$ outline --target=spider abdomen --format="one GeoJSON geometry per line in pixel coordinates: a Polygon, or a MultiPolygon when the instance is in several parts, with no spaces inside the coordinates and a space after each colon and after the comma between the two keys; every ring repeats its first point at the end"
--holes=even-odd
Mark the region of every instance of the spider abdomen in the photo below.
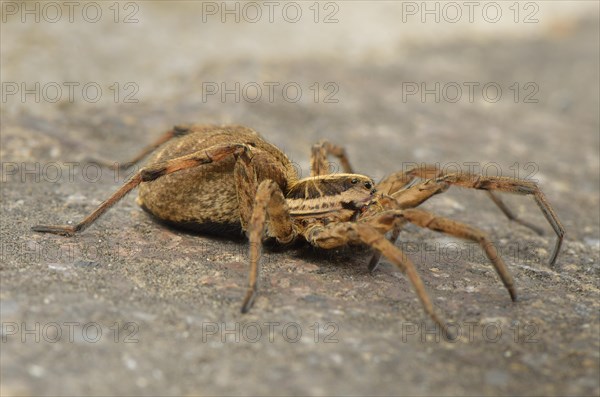
{"type": "MultiPolygon", "coordinates": [[[[221,161],[184,170],[164,176],[151,182],[140,183],[137,203],[158,220],[167,224],[204,233],[227,235],[239,234],[242,229],[234,170],[236,159],[232,156],[221,161]]],[[[265,141],[254,131],[246,127],[236,126],[219,127],[215,126],[190,126],[185,135],[168,142],[149,159],[146,166],[156,164],[221,144],[246,144],[257,152],[264,152],[278,160],[284,169],[293,169],[287,157],[279,150],[265,141]]]]}

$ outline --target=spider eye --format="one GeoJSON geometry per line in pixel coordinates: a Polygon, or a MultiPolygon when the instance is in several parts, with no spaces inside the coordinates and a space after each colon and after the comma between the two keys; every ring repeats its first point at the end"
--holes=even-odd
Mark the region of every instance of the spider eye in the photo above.
{"type": "Polygon", "coordinates": [[[358,179],[355,178],[351,180],[351,183],[354,184],[358,183],[358,179]]]}
{"type": "Polygon", "coordinates": [[[372,188],[372,184],[370,182],[366,182],[364,186],[366,187],[364,188],[370,189],[372,188]]]}

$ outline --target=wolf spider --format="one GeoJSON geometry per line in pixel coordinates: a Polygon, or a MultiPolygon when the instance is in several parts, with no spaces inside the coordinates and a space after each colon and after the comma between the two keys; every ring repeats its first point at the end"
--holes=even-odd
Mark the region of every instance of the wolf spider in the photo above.
{"type": "Polygon", "coordinates": [[[84,230],[135,187],[139,187],[138,205],[165,223],[206,233],[230,235],[245,232],[249,240],[249,286],[242,305],[242,313],[250,309],[256,296],[262,241],[268,237],[276,239],[278,243],[286,244],[299,237],[316,247],[330,249],[352,243],[364,244],[376,250],[368,265],[373,272],[382,255],[404,272],[413,286],[426,312],[444,331],[448,330],[435,311],[421,279],[410,259],[394,244],[403,226],[408,223],[478,243],[491,262],[513,301],[517,299],[514,282],[504,262],[485,233],[468,225],[415,208],[434,195],[444,192],[452,185],[484,190],[508,218],[541,233],[537,228],[515,217],[494,191],[532,195],[558,237],[549,264],[555,263],[564,235],[564,230],[555,213],[536,183],[507,177],[492,177],[461,173],[443,174],[437,167],[425,166],[393,173],[377,184],[371,178],[353,172],[344,149],[327,141],[321,141],[312,147],[310,177],[300,179],[294,166],[282,151],[262,139],[254,130],[241,126],[190,125],[174,127],[145,149],[132,161],[122,166],[129,167],[154,151],[152,158],[118,190],[77,225],[41,225],[33,227],[34,231],[71,236],[84,230]],[[330,173],[328,159],[331,154],[339,160],[345,173],[330,173]]]}

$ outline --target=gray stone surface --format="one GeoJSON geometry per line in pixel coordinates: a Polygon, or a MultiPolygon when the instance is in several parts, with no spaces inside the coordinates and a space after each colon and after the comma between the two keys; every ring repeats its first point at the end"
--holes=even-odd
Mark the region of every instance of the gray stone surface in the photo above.
{"type": "MultiPolygon", "coordinates": [[[[476,24],[402,20],[400,3],[337,2],[337,24],[313,23],[311,3],[299,3],[304,17],[298,25],[281,20],[221,24],[218,16],[203,14],[201,3],[122,2],[117,24],[109,3],[101,3],[103,19],[92,25],[76,12],[74,24],[63,18],[56,23],[25,21],[3,9],[2,40],[2,258],[0,266],[1,356],[1,395],[254,395],[258,394],[361,395],[599,395],[599,344],[599,81],[598,4],[583,2],[573,6],[536,1],[538,24],[513,23],[509,3],[501,3],[504,17],[499,25],[477,18],[476,24]],[[457,342],[440,341],[434,329],[404,276],[386,260],[372,276],[367,271],[368,251],[356,247],[325,252],[301,245],[286,249],[273,247],[264,253],[261,291],[251,314],[238,313],[247,277],[246,242],[186,234],[155,224],[128,196],[88,230],[73,238],[31,233],[31,225],[79,220],[115,190],[126,177],[87,164],[89,155],[123,161],[171,125],[184,122],[237,123],[251,126],[288,153],[306,176],[310,144],[324,137],[346,146],[355,168],[378,179],[415,161],[475,169],[537,179],[568,231],[563,249],[554,268],[545,264],[555,237],[531,198],[506,196],[506,200],[522,218],[545,227],[543,237],[508,221],[481,192],[452,189],[422,207],[487,231],[503,254],[515,278],[521,299],[513,304],[491,267],[473,245],[408,226],[399,243],[415,262],[440,315],[462,327],[457,342]],[[206,95],[207,83],[240,85],[241,97],[206,95]],[[431,94],[402,96],[413,84],[433,87],[440,82],[440,102],[431,94]],[[29,88],[40,82],[40,98],[7,94],[24,81],[29,88]],[[282,97],[280,88],[291,82],[302,88],[302,96],[296,103],[282,97]],[[93,104],[79,90],[89,82],[100,84],[103,95],[93,104]],[[503,93],[496,103],[482,96],[481,86],[498,83],[503,93]],[[280,83],[270,103],[265,82],[280,83]],[[263,86],[263,96],[253,104],[253,83],[263,86]],[[464,95],[454,103],[453,82],[462,87],[464,95]],[[79,83],[70,102],[65,82],[79,83]],[[56,102],[52,83],[63,87],[62,99],[56,102]],[[479,83],[470,102],[466,82],[479,83]],[[139,22],[125,25],[122,20],[133,11],[139,22]],[[123,98],[136,90],[137,103],[126,103],[123,98]],[[120,98],[114,98],[114,81],[120,84],[120,98]],[[315,102],[314,83],[321,85],[315,102]]],[[[320,4],[320,20],[336,9],[320,4]]],[[[533,10],[521,8],[521,20],[533,10]]]]}

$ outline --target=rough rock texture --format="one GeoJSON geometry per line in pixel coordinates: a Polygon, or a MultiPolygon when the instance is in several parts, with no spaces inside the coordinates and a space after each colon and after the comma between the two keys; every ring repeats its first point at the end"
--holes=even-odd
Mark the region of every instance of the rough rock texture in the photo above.
{"type": "MultiPolygon", "coordinates": [[[[140,2],[132,9],[122,2],[117,24],[109,3],[102,3],[102,20],[92,25],[75,12],[75,21],[36,22],[5,12],[8,22],[2,24],[2,205],[0,282],[2,395],[246,395],[257,394],[362,395],[599,395],[599,346],[599,80],[598,5],[591,2],[573,8],[538,1],[538,24],[514,24],[508,2],[503,4],[503,24],[477,23],[420,22],[418,15],[402,24],[401,3],[337,3],[336,24],[314,23],[310,3],[299,3],[304,19],[297,26],[275,14],[275,22],[224,22],[197,3],[140,2]],[[546,230],[542,237],[507,220],[482,192],[452,189],[422,207],[484,229],[499,247],[516,281],[521,299],[513,303],[477,246],[409,226],[398,243],[416,264],[441,317],[461,328],[457,342],[442,341],[402,273],[385,260],[373,275],[367,272],[368,251],[357,247],[325,252],[301,245],[264,251],[260,294],[250,314],[238,313],[247,277],[247,244],[243,241],[210,238],[173,231],[152,221],[129,195],[83,234],[70,238],[30,232],[32,224],[77,221],[110,195],[128,176],[87,164],[88,156],[125,161],[172,124],[189,122],[236,123],[250,126],[287,152],[306,176],[310,145],[323,137],[345,146],[356,169],[377,179],[415,163],[438,163],[447,169],[473,170],[537,179],[568,231],[563,249],[554,268],[545,264],[555,238],[531,197],[505,197],[516,213],[546,230]],[[93,86],[85,96],[80,89],[87,83],[97,83],[103,90],[98,102],[92,102],[93,86]],[[423,83],[430,90],[440,83],[439,95],[408,94],[423,83]],[[40,82],[39,104],[32,93],[21,98],[22,82],[30,89],[40,82]],[[233,88],[240,82],[239,96],[210,94],[214,89],[233,88]],[[125,25],[122,20],[134,11],[139,22],[125,25]],[[70,102],[66,82],[79,83],[70,102]],[[56,85],[62,87],[62,97],[54,103],[56,85]],[[272,102],[267,83],[276,83],[272,102]],[[303,94],[293,103],[297,86],[303,94]],[[497,85],[503,90],[495,102],[497,85]]],[[[321,6],[320,21],[335,10],[321,6]]],[[[533,10],[521,9],[521,20],[533,10]]]]}

